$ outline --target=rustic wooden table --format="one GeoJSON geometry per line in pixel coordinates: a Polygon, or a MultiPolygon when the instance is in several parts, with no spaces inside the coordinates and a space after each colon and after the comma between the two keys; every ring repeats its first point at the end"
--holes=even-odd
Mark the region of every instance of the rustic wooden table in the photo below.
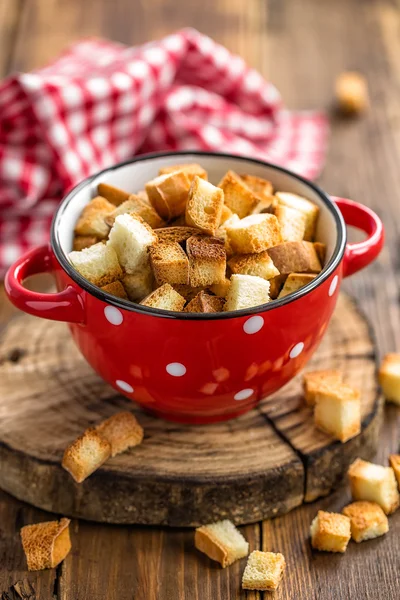
{"type": "MultiPolygon", "coordinates": [[[[400,8],[397,0],[301,0],[205,0],[201,1],[162,0],[0,0],[0,74],[38,67],[53,57],[67,44],[83,36],[106,36],[131,45],[162,36],[184,26],[194,26],[239,54],[276,84],[290,108],[330,108],[334,76],[342,70],[357,69],[366,74],[370,87],[372,108],[365,117],[352,121],[332,120],[332,135],[326,169],[319,183],[332,193],[356,199],[375,209],[385,222],[388,242],[377,263],[345,283],[345,289],[357,297],[373,324],[381,353],[400,348],[399,300],[398,277],[400,178],[400,8]]],[[[74,522],[72,526],[73,551],[58,569],[28,574],[18,535],[21,525],[45,519],[47,515],[0,492],[0,590],[3,599],[16,598],[78,600],[187,600],[236,599],[261,600],[263,594],[242,592],[240,588],[241,564],[223,570],[193,550],[193,531],[135,527],[101,526],[85,522],[74,522]],[[14,586],[21,579],[25,584],[14,586]]],[[[308,537],[309,524],[318,509],[338,510],[349,498],[347,488],[342,488],[326,499],[300,508],[281,518],[245,527],[244,533],[253,548],[284,552],[289,566],[284,581],[274,597],[278,600],[398,599],[400,594],[399,565],[400,511],[390,519],[390,533],[385,537],[359,545],[352,543],[344,556],[311,552],[308,537]]],[[[385,463],[389,452],[397,451],[399,446],[400,411],[392,406],[385,409],[385,421],[377,461],[385,463]]],[[[14,313],[2,294],[0,301],[0,321],[4,324],[14,313]]]]}

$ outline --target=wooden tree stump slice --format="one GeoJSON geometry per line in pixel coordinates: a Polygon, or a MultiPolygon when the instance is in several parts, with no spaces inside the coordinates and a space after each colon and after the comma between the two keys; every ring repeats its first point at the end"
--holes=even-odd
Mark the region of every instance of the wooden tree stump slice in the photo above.
{"type": "Polygon", "coordinates": [[[357,456],[371,458],[376,449],[380,418],[380,407],[375,376],[375,349],[368,325],[351,300],[342,296],[320,348],[309,365],[310,368],[338,368],[343,370],[347,381],[361,388],[363,401],[363,427],[361,435],[343,445],[314,428],[311,410],[304,406],[301,396],[301,375],[272,397],[263,401],[258,408],[235,420],[213,425],[187,426],[170,423],[146,414],[103,382],[86,363],[74,345],[66,325],[25,316],[17,317],[6,327],[0,340],[0,487],[20,499],[51,512],[103,522],[191,526],[224,518],[243,524],[282,514],[307,501],[328,493],[340,482],[350,462],[357,456]],[[94,425],[118,411],[128,409],[134,411],[145,430],[145,438],[142,444],[110,460],[82,484],[76,484],[60,464],[65,447],[88,427],[94,425]]]}

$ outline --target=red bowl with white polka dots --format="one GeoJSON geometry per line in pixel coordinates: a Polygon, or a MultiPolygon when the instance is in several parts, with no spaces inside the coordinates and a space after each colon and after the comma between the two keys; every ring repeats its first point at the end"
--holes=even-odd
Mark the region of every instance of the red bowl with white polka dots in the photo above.
{"type": "Polygon", "coordinates": [[[363,268],[377,257],[383,244],[384,235],[381,221],[370,209],[350,200],[332,198],[312,183],[282,168],[261,161],[227,155],[196,152],[182,152],[143,156],[105,170],[81,183],[66,196],[54,217],[50,244],[34,249],[17,261],[6,274],[5,287],[10,300],[21,310],[40,317],[68,322],[73,338],[84,357],[101,376],[118,391],[155,414],[168,419],[190,423],[208,423],[233,418],[253,408],[260,400],[282,387],[305,365],[316,349],[327,327],[336,303],[342,278],[363,268]],[[198,162],[208,171],[210,181],[216,184],[228,169],[260,176],[272,181],[274,188],[299,194],[310,199],[321,208],[316,238],[327,245],[327,260],[323,271],[309,284],[283,299],[249,309],[218,314],[196,314],[171,312],[141,306],[109,295],[91,284],[76,272],[66,258],[72,247],[74,225],[82,209],[96,193],[97,185],[100,181],[128,190],[136,191],[143,188],[146,182],[156,176],[160,167],[185,162],[198,162]],[[27,276],[46,271],[54,272],[59,292],[52,294],[43,294],[29,291],[22,285],[27,276]],[[368,235],[362,243],[346,244],[346,223],[361,229],[368,235]]]}

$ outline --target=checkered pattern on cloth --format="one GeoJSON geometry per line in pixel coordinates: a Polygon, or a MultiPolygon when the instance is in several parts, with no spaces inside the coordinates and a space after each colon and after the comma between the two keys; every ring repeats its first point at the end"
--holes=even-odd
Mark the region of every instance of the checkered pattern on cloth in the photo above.
{"type": "Polygon", "coordinates": [[[274,162],[311,178],[319,173],[324,159],[327,129],[326,117],[318,112],[290,112],[284,109],[278,91],[255,70],[247,67],[243,60],[209,38],[192,29],[184,29],[159,41],[132,48],[108,41],[86,40],[76,44],[51,65],[34,72],[11,76],[0,85],[0,274],[4,275],[6,267],[24,251],[47,240],[52,214],[64,193],[82,179],[103,168],[138,154],[158,150],[198,149],[252,156],[274,162]]]}

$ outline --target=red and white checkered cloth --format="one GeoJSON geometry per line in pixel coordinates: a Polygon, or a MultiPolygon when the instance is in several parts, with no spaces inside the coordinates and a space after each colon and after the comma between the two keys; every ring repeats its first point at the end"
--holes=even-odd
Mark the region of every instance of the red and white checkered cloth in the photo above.
{"type": "Polygon", "coordinates": [[[0,275],[24,251],[47,240],[52,216],[57,204],[68,189],[90,174],[134,155],[157,150],[197,149],[226,152],[265,159],[287,167],[310,178],[318,174],[323,164],[328,126],[325,115],[314,112],[290,112],[284,109],[278,91],[255,70],[247,67],[243,60],[209,38],[192,29],[184,29],[159,41],[132,48],[108,41],[88,40],[76,44],[51,65],[34,72],[11,76],[0,85],[0,275]]]}

